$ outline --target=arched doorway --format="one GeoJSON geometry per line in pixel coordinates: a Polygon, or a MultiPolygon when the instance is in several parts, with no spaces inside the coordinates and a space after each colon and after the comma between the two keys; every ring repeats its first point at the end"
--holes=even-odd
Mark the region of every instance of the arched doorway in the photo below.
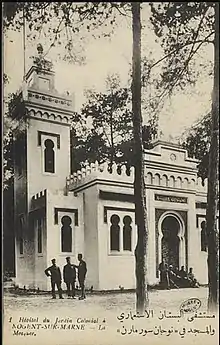
{"type": "Polygon", "coordinates": [[[168,265],[172,265],[179,268],[182,266],[186,267],[185,229],[185,224],[182,218],[177,211],[167,211],[162,214],[159,220],[158,227],[159,232],[158,241],[158,247],[159,251],[158,254],[159,264],[163,259],[168,265]]]}
{"type": "Polygon", "coordinates": [[[175,267],[179,267],[179,250],[180,240],[178,236],[179,231],[180,229],[180,225],[177,219],[171,216],[167,216],[162,222],[161,229],[162,232],[161,247],[162,260],[168,264],[168,265],[172,265],[175,267]]]}

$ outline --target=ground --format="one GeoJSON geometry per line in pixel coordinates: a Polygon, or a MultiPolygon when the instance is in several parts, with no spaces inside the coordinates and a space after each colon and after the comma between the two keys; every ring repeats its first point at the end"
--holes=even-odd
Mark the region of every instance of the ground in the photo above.
{"type": "Polygon", "coordinates": [[[16,295],[5,292],[4,297],[4,345],[33,345],[37,344],[48,345],[110,345],[147,344],[151,345],[158,344],[166,344],[174,342],[197,345],[201,343],[208,344],[217,344],[218,333],[217,316],[210,318],[207,314],[207,304],[208,288],[201,287],[192,289],[163,290],[165,291],[154,290],[149,292],[149,309],[144,318],[136,318],[135,313],[135,293],[88,294],[85,301],[68,299],[64,293],[64,300],[52,300],[50,295],[16,295]],[[198,310],[197,315],[193,320],[192,316],[196,313],[186,314],[180,319],[180,307],[182,303],[193,297],[201,301],[201,306],[198,310]]]}

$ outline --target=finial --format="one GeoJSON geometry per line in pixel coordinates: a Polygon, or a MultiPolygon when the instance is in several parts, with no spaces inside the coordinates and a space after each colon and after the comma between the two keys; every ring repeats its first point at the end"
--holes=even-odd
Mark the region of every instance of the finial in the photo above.
{"type": "Polygon", "coordinates": [[[49,71],[52,71],[53,67],[53,65],[51,61],[45,58],[45,56],[42,44],[38,42],[37,47],[38,56],[32,56],[34,64],[38,67],[39,70],[43,70],[42,69],[49,71]]]}

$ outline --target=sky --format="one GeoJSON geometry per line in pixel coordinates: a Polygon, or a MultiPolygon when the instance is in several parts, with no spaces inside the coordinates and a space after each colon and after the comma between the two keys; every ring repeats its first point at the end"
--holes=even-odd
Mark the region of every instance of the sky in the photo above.
{"type": "MultiPolygon", "coordinates": [[[[97,91],[103,91],[105,87],[105,80],[108,74],[114,73],[118,73],[121,79],[122,85],[126,85],[130,68],[132,49],[132,33],[130,19],[121,20],[111,40],[105,38],[95,39],[88,35],[83,47],[86,58],[86,65],[70,64],[58,58],[58,54],[64,55],[63,47],[51,49],[46,57],[53,61],[56,74],[55,81],[57,90],[61,93],[67,91],[74,94],[75,106],[75,110],[78,111],[85,100],[84,93],[84,89],[93,88],[97,91]]],[[[163,133],[163,138],[166,139],[178,136],[206,113],[210,110],[210,106],[212,86],[212,79],[202,74],[196,87],[189,87],[186,92],[176,94],[172,99],[168,99],[164,107],[160,112],[159,117],[159,128],[163,133]]],[[[10,30],[4,40],[4,62],[3,60],[4,71],[10,78],[9,83],[5,89],[6,92],[14,92],[20,87],[24,72],[24,55],[23,34],[10,30]]],[[[144,19],[146,27],[143,31],[143,35],[142,40],[144,49],[152,52],[152,56],[157,59],[161,57],[162,51],[150,27],[148,19],[148,13],[146,13],[144,19]]],[[[47,52],[48,43],[48,38],[40,37],[30,41],[26,39],[25,67],[26,71],[30,68],[32,61],[31,56],[36,55],[36,51],[37,43],[41,43],[47,52]]],[[[76,54],[79,49],[76,35],[76,54]]],[[[212,59],[212,51],[209,51],[208,58],[212,59]]],[[[148,121],[143,112],[143,121],[148,121]]]]}

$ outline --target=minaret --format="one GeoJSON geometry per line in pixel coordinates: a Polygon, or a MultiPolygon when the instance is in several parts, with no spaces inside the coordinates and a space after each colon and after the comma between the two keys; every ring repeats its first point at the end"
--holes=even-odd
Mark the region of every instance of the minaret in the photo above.
{"type": "Polygon", "coordinates": [[[14,165],[15,169],[14,182],[14,201],[16,238],[15,242],[16,268],[16,277],[23,277],[26,285],[34,281],[34,252],[35,248],[33,227],[31,223],[31,202],[32,198],[35,194],[40,193],[46,189],[52,192],[63,191],[65,187],[66,178],[70,173],[70,129],[73,113],[73,102],[70,96],[59,94],[55,87],[55,75],[52,63],[44,57],[42,45],[37,45],[38,54],[34,57],[32,66],[27,73],[22,86],[17,94],[13,103],[10,109],[12,117],[15,118],[22,124],[24,123],[23,129],[15,140],[14,151],[14,165]],[[28,273],[24,276],[22,272],[25,270],[28,273]]]}
{"type": "Polygon", "coordinates": [[[35,194],[44,189],[63,189],[65,185],[65,180],[70,172],[70,127],[73,114],[73,102],[71,97],[67,95],[60,95],[55,88],[55,75],[51,61],[45,59],[43,52],[43,48],[40,43],[37,47],[38,55],[34,57],[32,66],[27,73],[20,97],[23,104],[23,112],[16,115],[26,120],[26,156],[24,160],[26,161],[27,181],[27,191],[29,200],[35,194]]]}

